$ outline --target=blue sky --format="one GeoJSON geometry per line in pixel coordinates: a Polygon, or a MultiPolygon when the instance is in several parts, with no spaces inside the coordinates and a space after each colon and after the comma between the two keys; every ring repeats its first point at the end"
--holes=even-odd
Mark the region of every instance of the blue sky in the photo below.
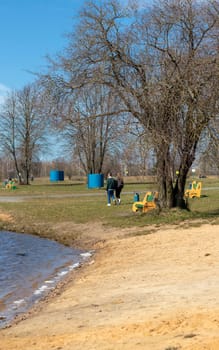
{"type": "MultiPolygon", "coordinates": [[[[78,19],[78,14],[80,10],[85,4],[87,0],[0,0],[0,44],[1,48],[0,61],[0,104],[3,102],[6,95],[10,90],[21,89],[27,84],[35,80],[35,76],[29,72],[40,72],[47,66],[46,55],[54,56],[63,49],[68,44],[64,34],[71,32],[78,19]]],[[[59,144],[55,136],[54,146],[50,147],[53,151],[43,156],[45,159],[55,158],[62,155],[62,151],[59,152],[59,144]]],[[[122,0],[123,4],[128,0],[122,0]]]]}
{"type": "Polygon", "coordinates": [[[66,41],[64,34],[71,31],[76,20],[78,12],[85,2],[85,0],[0,0],[0,43],[1,47],[0,64],[0,102],[5,92],[9,89],[19,89],[34,80],[34,76],[27,71],[39,71],[46,66],[46,62],[45,55],[54,55],[65,47],[66,41]]]}
{"type": "MultiPolygon", "coordinates": [[[[64,34],[71,32],[74,24],[76,23],[80,9],[85,5],[86,0],[0,0],[0,44],[1,48],[0,61],[0,104],[6,92],[15,89],[21,89],[27,84],[32,82],[35,78],[30,72],[39,72],[46,66],[47,62],[45,56],[48,55],[53,56],[65,47],[67,42],[64,34]]],[[[127,4],[129,0],[120,0],[123,5],[127,4]]],[[[139,0],[140,5],[143,0],[139,0]]]]}

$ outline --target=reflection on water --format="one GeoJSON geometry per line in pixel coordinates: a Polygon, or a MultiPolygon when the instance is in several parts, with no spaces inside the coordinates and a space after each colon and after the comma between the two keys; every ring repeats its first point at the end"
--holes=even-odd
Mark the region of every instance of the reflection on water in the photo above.
{"type": "Polygon", "coordinates": [[[67,273],[81,264],[83,260],[90,256],[90,253],[84,253],[78,250],[69,248],[55,242],[30,235],[13,233],[4,231],[0,231],[0,328],[3,327],[17,315],[26,311],[32,304],[36,302],[57,284],[67,273]]]}

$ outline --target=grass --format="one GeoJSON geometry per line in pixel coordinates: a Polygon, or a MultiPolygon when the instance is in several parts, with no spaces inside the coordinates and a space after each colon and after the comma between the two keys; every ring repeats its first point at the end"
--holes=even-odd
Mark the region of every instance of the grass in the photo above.
{"type": "Polygon", "coordinates": [[[188,221],[192,224],[196,225],[201,221],[210,222],[213,224],[219,224],[219,183],[218,179],[207,179],[203,183],[203,194],[201,198],[196,198],[189,200],[190,211],[178,210],[179,209],[164,210],[159,213],[155,210],[144,214],[132,212],[133,197],[135,192],[139,192],[142,196],[148,190],[156,190],[156,184],[151,181],[144,182],[130,181],[126,181],[125,187],[122,193],[122,205],[106,207],[106,194],[104,189],[88,189],[86,183],[80,180],[52,184],[47,181],[37,180],[30,186],[20,186],[15,190],[8,190],[2,189],[0,193],[0,197],[7,197],[7,200],[0,202],[0,213],[11,216],[13,220],[2,220],[0,215],[0,230],[4,229],[19,232],[26,232],[36,234],[54,239],[66,244],[73,244],[72,242],[82,235],[81,229],[76,225],[87,225],[88,229],[96,222],[102,223],[104,225],[119,228],[133,227],[156,226],[167,224],[181,224],[188,221]],[[10,197],[22,198],[22,201],[15,201],[9,202],[10,197]],[[60,232],[60,227],[64,227],[63,232],[60,232]]]}

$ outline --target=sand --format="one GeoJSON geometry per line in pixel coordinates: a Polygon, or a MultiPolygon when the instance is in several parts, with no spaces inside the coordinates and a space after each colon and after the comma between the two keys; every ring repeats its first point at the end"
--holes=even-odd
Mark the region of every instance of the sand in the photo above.
{"type": "Polygon", "coordinates": [[[178,350],[219,349],[219,226],[206,224],[199,227],[181,228],[161,228],[151,234],[146,235],[144,229],[139,230],[138,235],[134,237],[133,232],[126,230],[97,230],[97,239],[103,237],[95,246],[96,253],[86,265],[73,273],[65,285],[60,288],[53,296],[43,302],[24,319],[7,328],[0,331],[0,350],[7,350],[94,350],[124,350],[178,350]]]}

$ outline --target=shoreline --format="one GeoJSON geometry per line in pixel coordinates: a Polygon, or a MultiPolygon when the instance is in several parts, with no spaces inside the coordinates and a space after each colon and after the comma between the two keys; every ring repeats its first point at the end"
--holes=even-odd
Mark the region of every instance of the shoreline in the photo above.
{"type": "Polygon", "coordinates": [[[96,237],[90,237],[95,253],[82,267],[72,271],[60,285],[34,308],[21,319],[17,319],[8,327],[0,330],[1,337],[0,350],[39,350],[48,349],[77,350],[86,349],[107,350],[112,349],[125,350],[165,350],[169,348],[191,350],[200,350],[204,349],[215,350],[219,349],[219,320],[218,316],[219,308],[219,298],[218,294],[219,282],[219,255],[217,247],[219,247],[219,226],[205,224],[199,227],[182,228],[164,227],[149,235],[144,230],[137,232],[135,236],[127,230],[111,230],[107,232],[102,230],[99,241],[96,237]]]}
{"type": "Polygon", "coordinates": [[[54,288],[50,290],[35,303],[25,312],[18,315],[14,317],[14,319],[9,322],[5,327],[1,328],[0,327],[0,331],[6,329],[13,327],[13,326],[18,324],[24,320],[26,320],[33,315],[38,313],[42,310],[44,306],[51,302],[55,298],[60,295],[68,288],[68,284],[73,282],[77,275],[80,274],[80,270],[87,267],[86,266],[86,265],[90,265],[92,262],[91,258],[95,256],[95,253],[90,256],[90,257],[79,264],[79,266],[68,272],[68,274],[64,277],[56,284],[54,288]]]}
{"type": "MultiPolygon", "coordinates": [[[[52,277],[48,276],[46,279],[53,279],[49,282],[54,286],[43,290],[45,291],[39,294],[42,294],[32,302],[28,301],[28,306],[22,311],[18,309],[17,314],[14,316],[9,318],[6,316],[1,316],[0,321],[2,320],[4,324],[0,327],[0,331],[4,329],[9,328],[27,318],[32,314],[38,312],[42,309],[43,305],[48,303],[53,298],[58,295],[60,295],[63,290],[67,285],[67,284],[75,278],[76,273],[78,274],[80,269],[81,269],[87,265],[92,263],[92,258],[96,252],[93,250],[86,250],[81,248],[77,248],[81,251],[78,256],[79,260],[73,263],[73,261],[66,263],[60,268],[58,273],[53,271],[52,277]],[[59,274],[62,269],[64,273],[59,274]]],[[[40,289],[45,286],[46,280],[42,280],[40,285],[39,283],[37,289],[40,289]]],[[[37,290],[33,290],[31,295],[27,294],[24,298],[28,298],[30,300],[34,295],[37,290]]],[[[76,250],[76,247],[68,247],[76,250]]],[[[44,239],[43,237],[37,236],[36,237],[44,239]]]]}

